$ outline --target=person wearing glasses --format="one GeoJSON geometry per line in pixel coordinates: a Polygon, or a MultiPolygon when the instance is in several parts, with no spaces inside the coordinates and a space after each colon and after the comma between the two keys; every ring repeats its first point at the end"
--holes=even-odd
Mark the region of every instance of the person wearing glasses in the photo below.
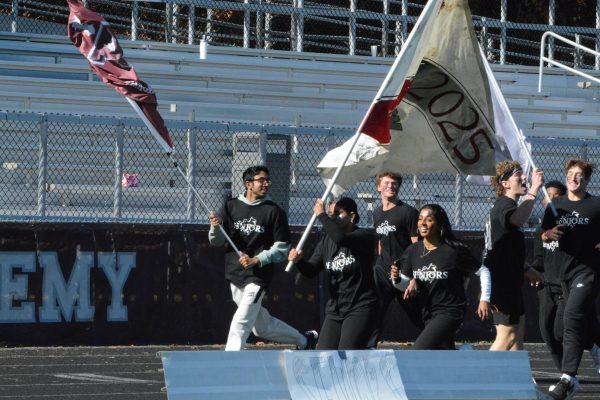
{"type": "Polygon", "coordinates": [[[543,171],[537,168],[532,171],[531,185],[527,188],[527,178],[518,161],[506,160],[496,164],[496,175],[491,178],[492,185],[496,192],[497,198],[490,212],[488,224],[490,234],[486,238],[486,253],[484,257],[484,265],[489,268],[491,275],[491,301],[493,322],[496,329],[496,338],[489,350],[495,351],[508,350],[521,350],[523,345],[525,312],[522,291],[522,285],[526,276],[531,282],[532,286],[539,287],[541,283],[541,275],[532,268],[525,270],[525,243],[524,234],[521,228],[529,219],[537,196],[543,183],[543,171]]]}
{"type": "Polygon", "coordinates": [[[325,316],[316,348],[320,350],[355,350],[366,349],[376,318],[377,299],[373,284],[372,261],[374,254],[375,237],[371,231],[357,227],[359,216],[355,201],[345,196],[335,202],[333,217],[328,216],[322,200],[317,198],[313,210],[324,227],[325,236],[318,243],[310,258],[304,259],[302,250],[290,249],[288,260],[294,262],[299,271],[305,276],[312,277],[325,270],[327,275],[329,297],[326,305],[325,316]]]}
{"type": "Polygon", "coordinates": [[[226,244],[226,240],[219,227],[220,223],[242,254],[238,255],[228,244],[225,256],[225,276],[230,285],[233,299],[237,307],[231,322],[225,350],[230,351],[242,350],[251,332],[263,339],[285,344],[295,344],[298,349],[314,349],[318,335],[316,331],[301,332],[271,315],[262,305],[263,297],[272,279],[274,271],[273,264],[286,260],[290,241],[290,231],[286,214],[268,195],[270,185],[269,170],[264,166],[252,166],[242,173],[246,192],[226,202],[219,216],[213,213],[209,216],[210,222],[209,241],[211,245],[221,246],[226,244]]]}
{"type": "Polygon", "coordinates": [[[558,382],[549,388],[549,396],[554,399],[561,400],[568,398],[580,388],[577,375],[585,344],[587,327],[594,315],[594,305],[600,289],[600,197],[591,196],[587,191],[595,165],[582,159],[570,159],[565,164],[567,194],[557,198],[553,202],[558,215],[554,216],[551,210],[546,209],[542,223],[541,239],[547,244],[557,242],[560,267],[559,272],[564,299],[563,320],[563,330],[561,370],[562,374],[558,382]]]}

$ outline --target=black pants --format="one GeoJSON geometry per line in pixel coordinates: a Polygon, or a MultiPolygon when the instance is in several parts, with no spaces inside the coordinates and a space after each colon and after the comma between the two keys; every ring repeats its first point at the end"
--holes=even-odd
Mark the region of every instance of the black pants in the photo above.
{"type": "Polygon", "coordinates": [[[403,299],[403,292],[394,287],[390,279],[390,267],[385,267],[378,264],[373,268],[375,286],[378,298],[377,323],[376,327],[368,343],[368,348],[375,348],[377,344],[382,338],[382,336],[387,309],[395,297],[406,314],[408,318],[415,327],[422,329],[424,325],[422,318],[422,309],[419,298],[414,298],[408,301],[403,299]]]}
{"type": "Polygon", "coordinates": [[[563,319],[565,303],[561,287],[546,285],[538,292],[539,306],[539,326],[541,335],[546,345],[550,352],[552,359],[559,371],[561,370],[563,351],[562,341],[563,339],[563,319]]]}
{"type": "Polygon", "coordinates": [[[565,296],[565,303],[563,321],[564,328],[563,341],[562,372],[574,376],[576,375],[580,364],[584,348],[586,347],[586,332],[589,321],[585,321],[594,311],[594,302],[600,287],[600,279],[597,279],[595,271],[591,268],[586,268],[575,274],[570,280],[563,282],[563,292],[565,296]]]}
{"type": "MultiPolygon", "coordinates": [[[[539,324],[541,335],[545,343],[558,370],[562,372],[563,343],[564,319],[564,309],[566,304],[561,287],[545,285],[543,289],[538,292],[539,305],[539,324]]],[[[583,346],[585,350],[590,350],[595,344],[600,346],[600,323],[598,320],[595,309],[592,307],[585,319],[583,346]]]]}
{"type": "Polygon", "coordinates": [[[366,349],[368,341],[371,335],[376,316],[375,310],[363,310],[351,313],[343,317],[330,314],[326,314],[321,330],[316,348],[318,350],[349,350],[366,349]]]}
{"type": "Polygon", "coordinates": [[[462,318],[457,318],[452,316],[441,314],[439,314],[434,316],[426,322],[423,330],[417,338],[413,347],[416,350],[455,350],[455,333],[462,323],[462,318]]]}

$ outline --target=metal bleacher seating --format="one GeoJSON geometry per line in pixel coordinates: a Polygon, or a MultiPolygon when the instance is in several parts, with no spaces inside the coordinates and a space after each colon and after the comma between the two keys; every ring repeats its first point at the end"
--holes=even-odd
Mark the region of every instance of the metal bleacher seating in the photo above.
{"type": "MultiPolygon", "coordinates": [[[[218,47],[210,47],[207,59],[199,60],[197,47],[177,44],[121,41],[126,58],[136,69],[142,79],[152,84],[158,93],[159,109],[166,121],[191,120],[224,123],[243,123],[306,127],[338,128],[350,132],[356,128],[393,61],[388,58],[302,53],[218,47]]],[[[124,99],[97,79],[83,58],[66,38],[29,34],[0,33],[0,110],[135,118],[134,114],[124,99]]],[[[545,74],[544,92],[537,93],[537,68],[524,66],[492,65],[493,70],[516,120],[527,136],[548,137],[597,138],[599,134],[600,107],[592,90],[583,90],[577,87],[579,79],[550,69],[545,74]]],[[[47,191],[53,206],[77,205],[84,208],[112,201],[115,179],[111,172],[114,168],[114,143],[92,147],[104,164],[85,156],[90,149],[89,137],[74,131],[53,142],[55,152],[67,155],[49,160],[53,186],[47,191]],[[92,190],[97,196],[85,195],[92,190]]],[[[290,215],[309,215],[305,199],[318,197],[323,187],[314,168],[326,150],[323,140],[300,142],[298,161],[294,166],[294,178],[290,185],[291,197],[300,201],[290,201],[290,215]]],[[[128,193],[137,205],[168,208],[175,197],[185,196],[184,189],[165,192],[163,185],[175,175],[158,149],[141,151],[130,163],[131,168],[141,168],[156,176],[161,185],[151,188],[136,188],[128,193]]],[[[231,183],[231,143],[205,137],[211,150],[210,161],[201,163],[207,190],[218,191],[231,183]]],[[[455,184],[453,177],[421,179],[418,192],[407,185],[402,195],[410,202],[435,201],[453,209],[455,184]]],[[[19,140],[10,144],[23,162],[19,168],[35,173],[37,148],[35,133],[19,132],[19,140]]],[[[479,226],[488,210],[489,198],[494,195],[489,188],[472,188],[462,201],[479,205],[478,211],[470,214],[465,226],[479,226]]],[[[30,190],[29,197],[35,200],[35,188],[18,187],[19,181],[2,180],[2,185],[11,185],[10,190],[30,190]]],[[[360,187],[375,192],[372,184],[360,187]]],[[[128,141],[138,140],[134,134],[128,141]]]]}

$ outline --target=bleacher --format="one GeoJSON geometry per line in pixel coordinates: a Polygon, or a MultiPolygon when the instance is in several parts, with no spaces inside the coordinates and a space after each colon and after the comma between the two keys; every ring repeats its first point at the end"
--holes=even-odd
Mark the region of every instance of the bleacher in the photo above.
{"type": "MultiPolygon", "coordinates": [[[[149,42],[133,42],[122,40],[125,56],[142,78],[157,90],[160,111],[169,126],[176,121],[203,121],[212,123],[292,126],[305,129],[313,128],[338,129],[349,134],[356,128],[393,61],[389,58],[303,53],[218,47],[209,47],[207,59],[200,60],[195,46],[149,42]]],[[[29,34],[0,33],[0,110],[38,113],[135,118],[134,112],[122,97],[97,79],[82,56],[67,38],[29,34]]],[[[517,122],[527,137],[594,139],[600,136],[600,103],[596,100],[598,91],[577,87],[582,80],[557,69],[545,70],[543,92],[537,93],[538,68],[525,66],[493,65],[492,69],[517,122]]],[[[74,130],[53,139],[49,168],[52,184],[47,191],[50,207],[77,207],[106,214],[106,205],[112,203],[115,183],[114,168],[114,142],[104,137],[102,144],[90,143],[89,135],[74,130]]],[[[127,195],[130,204],[176,215],[181,212],[187,192],[179,182],[168,190],[167,182],[178,178],[158,148],[150,148],[141,128],[126,137],[131,156],[127,165],[128,170],[144,172],[151,187],[131,188],[127,195]],[[169,206],[179,201],[179,208],[169,206]]],[[[297,136],[290,186],[290,213],[299,217],[291,222],[301,224],[310,211],[307,201],[319,196],[324,188],[314,168],[327,150],[325,138],[309,139],[297,136]]],[[[211,152],[199,152],[197,170],[205,188],[220,201],[224,188],[231,186],[231,141],[225,141],[217,135],[202,136],[204,148],[211,152]]],[[[23,179],[3,171],[2,192],[24,191],[34,208],[37,194],[32,175],[36,173],[38,148],[36,132],[11,132],[20,138],[3,146],[3,153],[20,160],[19,170],[31,178],[30,186],[23,185],[23,179]]],[[[415,188],[408,182],[402,187],[402,196],[413,205],[432,200],[454,211],[456,185],[452,175],[421,178],[415,188]]],[[[464,208],[471,208],[464,226],[480,226],[488,210],[493,193],[490,188],[469,187],[461,199],[464,208]]],[[[559,155],[534,147],[541,160],[563,157],[570,152],[577,156],[577,147],[559,155]]],[[[552,178],[560,178],[562,162],[539,165],[549,171],[552,178]]],[[[361,184],[353,192],[375,192],[373,184],[361,184]]],[[[183,144],[184,134],[174,129],[175,138],[183,144]]],[[[178,156],[185,166],[185,152],[178,156]]],[[[361,199],[361,209],[366,210],[368,205],[361,199]]],[[[2,208],[13,207],[5,203],[2,208]]]]}

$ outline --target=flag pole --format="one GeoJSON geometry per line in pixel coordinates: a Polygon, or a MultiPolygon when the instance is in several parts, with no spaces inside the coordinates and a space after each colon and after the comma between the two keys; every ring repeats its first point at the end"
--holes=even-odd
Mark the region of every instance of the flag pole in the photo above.
{"type": "MultiPolygon", "coordinates": [[[[153,125],[142,111],[135,101],[125,96],[126,99],[139,116],[155,138],[166,152],[173,163],[174,167],[178,170],[202,206],[208,213],[212,212],[203,200],[197,190],[192,184],[187,176],[177,161],[173,156],[173,149],[167,144],[153,125]]],[[[220,230],[232,248],[237,254],[239,256],[241,256],[241,252],[235,245],[229,235],[225,231],[221,224],[218,224],[220,230]]]]}
{"type": "MultiPolygon", "coordinates": [[[[528,148],[526,144],[526,139],[521,129],[519,129],[519,141],[526,156],[532,168],[536,168],[536,165],[528,148]]],[[[546,187],[542,184],[542,191],[555,218],[558,218],[558,213],[547,191],[546,187]]]]}
{"type": "MultiPolygon", "coordinates": [[[[393,64],[363,118],[357,130],[353,140],[343,160],[338,166],[321,199],[324,203],[325,202],[343,169],[360,137],[364,125],[370,113],[381,97],[388,84],[392,79],[398,65],[403,57],[411,51],[413,58],[416,51],[411,39],[418,33],[421,34],[424,29],[425,21],[433,12],[441,6],[441,0],[432,0],[427,2],[419,18],[410,33],[399,54],[396,58],[393,64]]],[[[313,214],[301,237],[296,249],[301,250],[304,245],[313,226],[316,221],[317,215],[313,214]]],[[[287,272],[291,271],[294,262],[289,261],[285,270],[287,272]]],[[[406,84],[406,75],[403,81],[403,86],[399,88],[398,97],[406,84]]]]}

